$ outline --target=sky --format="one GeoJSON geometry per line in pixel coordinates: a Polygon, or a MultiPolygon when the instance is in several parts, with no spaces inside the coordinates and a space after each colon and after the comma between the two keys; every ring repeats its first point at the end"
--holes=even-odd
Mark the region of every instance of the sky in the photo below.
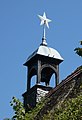
{"type": "Polygon", "coordinates": [[[10,118],[12,117],[14,113],[12,107],[10,106],[10,102],[13,96],[17,97],[18,98],[22,101],[23,100],[22,95],[26,90],[27,69],[26,68],[23,64],[31,53],[36,50],[39,46],[42,40],[42,36],[43,30],[41,25],[40,27],[40,21],[37,15],[41,15],[45,12],[48,18],[52,20],[52,21],[49,25],[50,29],[46,29],[46,38],[48,46],[53,48],[57,50],[61,55],[64,59],[64,60],[60,65],[60,82],[73,72],[76,68],[82,65],[82,58],[75,54],[74,49],[76,47],[82,47],[79,45],[79,41],[82,40],[82,0],[0,0],[0,83],[0,120],[2,120],[5,118],[10,118]]]}

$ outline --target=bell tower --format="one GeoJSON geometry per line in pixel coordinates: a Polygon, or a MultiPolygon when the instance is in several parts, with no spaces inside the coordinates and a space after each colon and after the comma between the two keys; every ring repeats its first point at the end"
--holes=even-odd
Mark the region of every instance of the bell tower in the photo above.
{"type": "Polygon", "coordinates": [[[52,75],[55,73],[55,85],[57,86],[59,82],[59,65],[63,60],[63,59],[58,52],[58,51],[52,48],[47,46],[47,44],[45,34],[45,30],[47,26],[49,28],[48,22],[51,22],[51,20],[46,18],[46,14],[44,12],[43,16],[38,15],[41,20],[41,25],[43,25],[43,35],[42,42],[38,48],[39,49],[37,49],[29,56],[24,64],[27,68],[27,89],[25,93],[23,95],[24,100],[24,104],[26,111],[28,108],[28,106],[35,107],[37,102],[39,102],[42,96],[43,97],[53,88],[50,85],[50,80],[52,75]],[[31,79],[35,74],[36,76],[36,83],[31,89],[31,79]],[[40,84],[43,82],[46,84],[44,86],[40,84]]]}

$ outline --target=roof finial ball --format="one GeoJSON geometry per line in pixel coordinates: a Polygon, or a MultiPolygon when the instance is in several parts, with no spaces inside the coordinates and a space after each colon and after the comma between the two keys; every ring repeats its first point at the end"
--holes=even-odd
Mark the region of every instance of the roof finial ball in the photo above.
{"type": "Polygon", "coordinates": [[[45,12],[44,12],[43,16],[38,15],[38,17],[39,17],[41,21],[40,25],[43,25],[43,34],[42,41],[41,45],[43,45],[47,46],[46,38],[46,34],[45,36],[46,33],[46,29],[45,31],[46,27],[46,25],[48,29],[49,27],[48,23],[52,21],[49,19],[47,19],[45,12]]]}

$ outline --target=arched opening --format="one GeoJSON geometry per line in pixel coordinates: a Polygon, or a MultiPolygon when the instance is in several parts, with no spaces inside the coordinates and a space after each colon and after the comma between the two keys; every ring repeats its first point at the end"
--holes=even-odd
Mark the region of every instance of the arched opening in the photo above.
{"type": "Polygon", "coordinates": [[[41,85],[45,86],[45,82],[40,82],[40,86],[41,85]]]}
{"type": "Polygon", "coordinates": [[[32,88],[36,83],[36,79],[37,75],[36,77],[37,72],[34,66],[29,70],[29,83],[27,84],[30,84],[30,88],[32,88]]]}
{"type": "Polygon", "coordinates": [[[55,73],[53,73],[50,79],[50,87],[54,87],[53,88],[56,86],[56,81],[55,76],[56,78],[55,73]]]}
{"type": "Polygon", "coordinates": [[[41,82],[45,82],[45,84],[46,86],[55,87],[55,71],[52,66],[48,66],[48,64],[46,67],[46,65],[42,68],[41,75],[41,82]]]}
{"type": "Polygon", "coordinates": [[[30,85],[31,89],[35,84],[36,86],[36,80],[37,76],[35,74],[33,77],[32,75],[31,82],[31,87],[30,85]]]}

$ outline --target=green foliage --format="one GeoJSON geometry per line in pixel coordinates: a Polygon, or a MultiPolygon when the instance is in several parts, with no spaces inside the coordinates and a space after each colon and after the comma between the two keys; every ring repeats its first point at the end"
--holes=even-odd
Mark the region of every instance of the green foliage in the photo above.
{"type": "MultiPolygon", "coordinates": [[[[82,48],[78,47],[79,48],[75,48],[74,50],[76,53],[77,54],[82,57],[82,48]]],[[[82,41],[80,41],[80,45],[82,45],[82,41]]]]}
{"type": "MultiPolygon", "coordinates": [[[[47,112],[47,114],[43,114],[42,118],[39,118],[39,120],[82,120],[82,85],[80,85],[78,91],[79,89],[79,94],[76,95],[78,96],[74,98],[66,99],[63,103],[59,104],[61,103],[58,103],[58,108],[56,105],[56,108],[54,108],[47,112]]],[[[38,114],[43,107],[44,107],[46,102],[49,100],[50,100],[50,98],[46,100],[44,99],[40,100],[42,101],[38,103],[35,108],[32,109],[25,114],[25,111],[23,107],[23,103],[21,103],[19,99],[17,99],[14,97],[13,97],[11,102],[11,106],[13,106],[13,110],[15,111],[15,115],[13,116],[12,120],[36,120],[36,119],[38,115],[38,114]]]]}
{"type": "Polygon", "coordinates": [[[23,108],[23,104],[24,103],[20,102],[20,100],[15,97],[13,97],[11,103],[10,101],[10,105],[14,108],[13,109],[15,112],[15,114],[12,119],[19,120],[25,120],[25,109],[23,108]]]}
{"type": "MultiPolygon", "coordinates": [[[[47,114],[43,115],[43,120],[82,120],[82,94],[78,95],[76,98],[68,99],[70,100],[65,100],[64,103],[57,108],[53,109],[54,110],[49,111],[47,115],[45,115],[47,114]]],[[[43,107],[45,103],[44,100],[43,100],[37,104],[37,106],[33,109],[32,109],[25,114],[25,109],[24,111],[23,105],[19,100],[14,97],[13,96],[11,103],[11,107],[12,105],[15,112],[15,115],[12,117],[16,119],[14,120],[34,120],[38,113],[43,107]]],[[[80,89],[82,87],[81,85],[80,89]]]]}
{"type": "Polygon", "coordinates": [[[55,108],[53,111],[51,110],[48,115],[44,115],[43,120],[82,120],[82,95],[80,95],[75,98],[70,99],[65,101],[62,106],[58,107],[60,108],[55,108]]]}
{"type": "Polygon", "coordinates": [[[41,110],[45,103],[45,101],[42,97],[42,100],[38,103],[37,103],[36,107],[27,112],[25,116],[25,120],[34,120],[40,110],[41,110]]]}
{"type": "MultiPolygon", "coordinates": [[[[82,120],[82,95],[81,94],[79,95],[75,98],[69,99],[70,100],[65,100],[64,103],[57,108],[54,109],[50,111],[48,111],[48,113],[43,115],[43,116],[42,120],[82,120]]],[[[38,103],[36,107],[31,111],[30,110],[27,114],[26,112],[25,119],[26,120],[34,120],[35,116],[37,116],[38,113],[44,105],[44,102],[39,102],[41,103],[38,103]]]]}
{"type": "Polygon", "coordinates": [[[20,100],[15,97],[13,97],[11,103],[10,101],[10,105],[14,108],[13,109],[15,112],[15,114],[12,118],[12,120],[34,120],[35,117],[41,109],[43,107],[44,103],[44,99],[40,100],[42,101],[38,103],[34,109],[30,109],[25,115],[25,109],[23,108],[23,104],[24,103],[20,102],[20,100]]]}
{"type": "Polygon", "coordinates": [[[59,119],[60,120],[82,120],[82,95],[78,96],[77,98],[73,98],[68,101],[65,101],[64,105],[65,104],[63,109],[60,109],[64,111],[61,111],[61,112],[58,117],[59,119]]]}

